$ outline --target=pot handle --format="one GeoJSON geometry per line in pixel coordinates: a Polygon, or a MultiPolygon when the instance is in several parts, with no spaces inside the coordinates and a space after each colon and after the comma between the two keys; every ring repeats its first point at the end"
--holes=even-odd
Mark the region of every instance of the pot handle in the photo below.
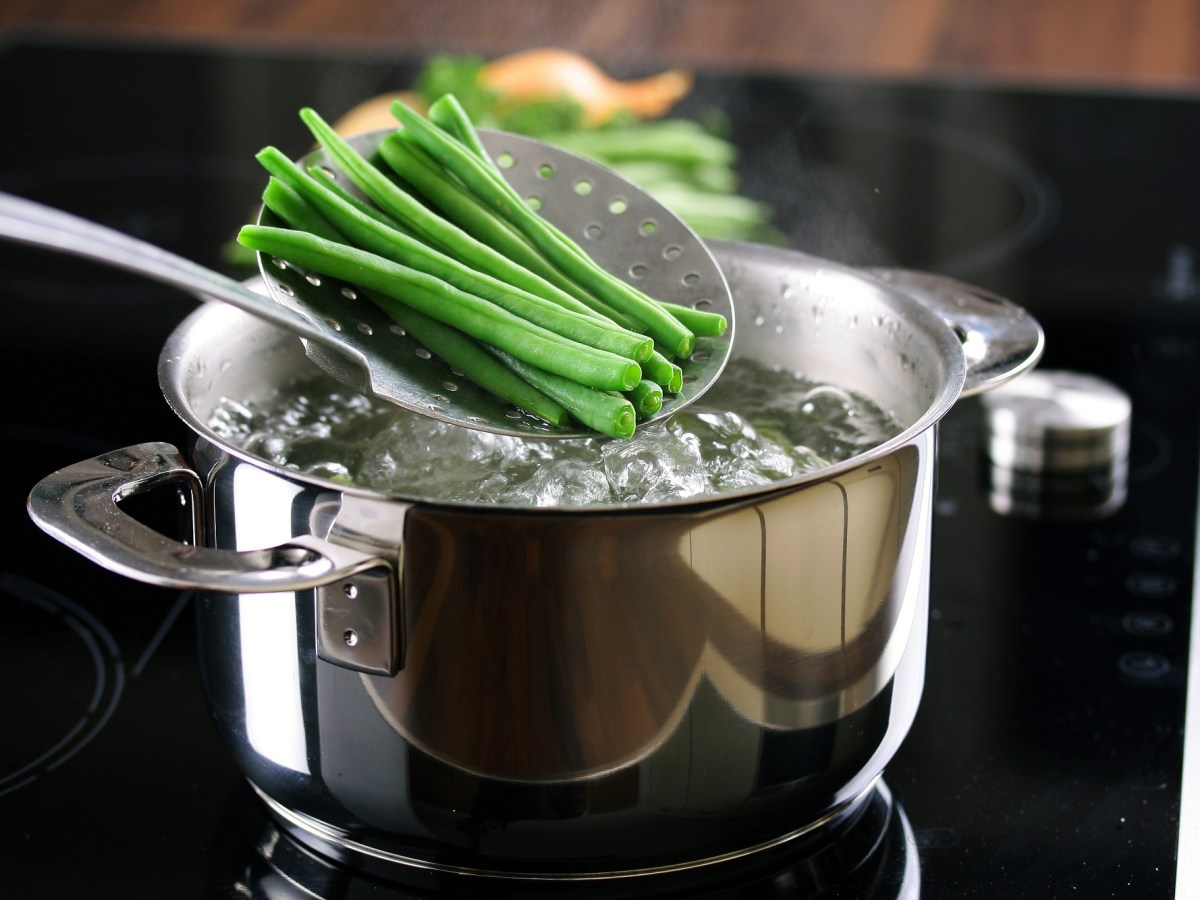
{"type": "Polygon", "coordinates": [[[915,299],[940,316],[959,337],[967,363],[966,379],[960,396],[968,396],[996,388],[1034,367],[1044,352],[1044,333],[1039,323],[1020,306],[993,293],[942,275],[920,271],[891,268],[874,268],[869,270],[872,274],[915,299]]]}
{"type": "Polygon", "coordinates": [[[153,442],[126,447],[67,467],[44,478],[32,489],[27,510],[36,524],[51,536],[106,569],[134,579],[163,587],[239,593],[259,593],[310,589],[387,564],[380,558],[307,535],[275,547],[252,551],[218,550],[171,539],[124,513],[117,504],[121,499],[171,482],[182,482],[190,491],[194,534],[198,534],[202,482],[171,443],[153,442]]]}

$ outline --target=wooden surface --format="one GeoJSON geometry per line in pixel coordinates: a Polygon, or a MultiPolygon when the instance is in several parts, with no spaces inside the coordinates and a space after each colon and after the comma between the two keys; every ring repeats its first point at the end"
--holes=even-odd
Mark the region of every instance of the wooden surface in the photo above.
{"type": "Polygon", "coordinates": [[[948,77],[1044,84],[1200,91],[1200,0],[591,0],[496,0],[277,0],[3,0],[0,4],[0,31],[32,26],[140,38],[362,48],[370,52],[427,53],[439,51],[473,51],[490,56],[529,47],[559,46],[582,51],[619,75],[640,73],[669,65],[811,72],[861,73],[894,77],[948,77]]]}

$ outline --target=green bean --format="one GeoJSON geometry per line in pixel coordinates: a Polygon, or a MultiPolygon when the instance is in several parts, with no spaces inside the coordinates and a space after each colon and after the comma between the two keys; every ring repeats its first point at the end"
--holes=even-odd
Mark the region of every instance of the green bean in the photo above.
{"type": "Polygon", "coordinates": [[[630,391],[625,392],[625,396],[632,402],[639,419],[649,417],[661,409],[663,401],[663,388],[655,382],[644,379],[630,391]]]}
{"type": "Polygon", "coordinates": [[[669,393],[678,393],[682,385],[682,369],[666,357],[657,347],[648,359],[641,362],[642,371],[644,378],[659,384],[669,393]]]}
{"type": "MultiPolygon", "coordinates": [[[[482,144],[472,122],[462,107],[452,95],[445,95],[430,107],[430,119],[462,143],[481,160],[496,168],[490,156],[482,144]]],[[[697,336],[719,336],[727,329],[727,320],[719,314],[663,301],[656,301],[682,324],[697,336]]],[[[396,146],[405,146],[406,143],[400,135],[392,134],[386,141],[396,146]]],[[[569,243],[570,239],[558,229],[554,229],[560,238],[569,243]]],[[[420,152],[418,148],[410,146],[412,152],[420,152]]],[[[554,228],[551,224],[547,222],[547,227],[554,228]]]]}
{"type": "Polygon", "coordinates": [[[682,118],[639,122],[636,126],[548,133],[541,136],[544,141],[582,155],[614,163],[627,159],[652,159],[668,161],[676,165],[733,165],[737,151],[732,144],[710,133],[697,123],[682,118]]]}
{"type": "Polygon", "coordinates": [[[629,390],[641,377],[639,363],[566,339],[427,274],[360,249],[288,229],[248,225],[239,231],[238,242],[249,248],[283,258],[304,269],[332,277],[388,297],[392,297],[480,341],[506,351],[529,364],[604,390],[629,390]]]}
{"type": "Polygon", "coordinates": [[[678,394],[682,388],[683,384],[683,373],[681,368],[678,364],[671,363],[671,374],[664,386],[664,390],[672,394],[678,394]]]}
{"type": "Polygon", "coordinates": [[[395,174],[407,183],[450,220],[482,242],[543,277],[554,271],[523,237],[500,219],[458,183],[443,177],[426,154],[398,139],[393,133],[383,140],[378,148],[379,156],[395,174]]]}
{"type": "Polygon", "coordinates": [[[526,239],[454,179],[449,177],[422,149],[403,140],[396,133],[386,137],[379,147],[379,156],[393,173],[411,187],[446,218],[475,238],[558,289],[565,297],[546,297],[578,311],[595,312],[617,321],[610,308],[603,305],[550,264],[526,239]]]}
{"type": "Polygon", "coordinates": [[[394,299],[383,303],[367,294],[369,299],[450,367],[486,391],[542,419],[552,425],[561,427],[568,423],[570,416],[566,408],[549,397],[518,375],[486,349],[460,332],[394,299]]]}
{"type": "MultiPolygon", "coordinates": [[[[425,315],[393,298],[383,303],[364,292],[363,297],[376,305],[447,365],[485,391],[557,426],[565,426],[570,418],[567,410],[535,388],[481,346],[455,329],[425,315]]],[[[343,241],[343,236],[320,215],[300,194],[277,178],[271,177],[264,193],[264,201],[269,209],[294,229],[304,230],[330,240],[343,241]]]]}
{"type": "Polygon", "coordinates": [[[257,158],[273,176],[284,181],[321,212],[351,243],[371,252],[436,277],[462,290],[489,301],[529,321],[576,341],[638,361],[648,358],[653,348],[651,339],[588,315],[572,312],[544,299],[520,290],[494,277],[472,269],[414,238],[396,230],[361,212],[342,198],[332,193],[274,147],[261,150],[257,158]]]}
{"type": "Polygon", "coordinates": [[[616,438],[628,438],[633,435],[636,425],[636,411],[632,403],[620,394],[589,388],[569,379],[536,368],[499,350],[496,354],[511,366],[515,372],[566,408],[571,415],[587,427],[616,438]]]}
{"type": "MultiPolygon", "coordinates": [[[[394,174],[415,189],[445,217],[480,241],[535,275],[557,291],[548,291],[536,284],[528,284],[527,289],[568,308],[598,316],[630,330],[644,330],[629,317],[615,310],[559,271],[519,233],[455,179],[451,177],[421,148],[402,139],[399,134],[391,134],[380,145],[378,153],[394,174]]],[[[465,254],[456,254],[469,265],[473,261],[465,254]]]]}
{"type": "Polygon", "coordinates": [[[343,236],[315,209],[307,202],[299,192],[276,177],[270,177],[262,195],[263,202],[268,209],[295,229],[309,232],[326,239],[337,241],[344,240],[343,236]]]}
{"type": "Polygon", "coordinates": [[[395,100],[391,110],[404,126],[400,133],[416,142],[522,233],[558,268],[605,302],[645,324],[649,333],[679,356],[688,356],[694,345],[694,335],[654,301],[601,268],[576,245],[565,240],[557,229],[549,228],[544,220],[516,197],[503,178],[461,144],[400,102],[395,100]]]}
{"type": "MultiPolygon", "coordinates": [[[[483,161],[491,163],[491,159],[480,141],[473,124],[463,108],[452,95],[445,95],[430,107],[430,119],[461,142],[483,161]]],[[[697,336],[720,336],[727,328],[727,320],[720,314],[664,301],[656,301],[682,324],[697,336]]],[[[400,145],[404,142],[399,135],[391,135],[388,140],[400,145]]],[[[558,235],[569,241],[560,231],[558,235]]]]}
{"type": "Polygon", "coordinates": [[[307,174],[328,190],[333,193],[365,215],[369,216],[395,229],[411,235],[413,232],[409,229],[398,219],[384,212],[379,208],[348,190],[336,180],[335,174],[328,167],[320,166],[311,166],[306,169],[307,174]]]}
{"type": "Polygon", "coordinates": [[[567,308],[578,309],[578,300],[469,234],[464,230],[430,210],[364,158],[342,138],[313,110],[306,108],[299,114],[316,138],[337,161],[344,172],[356,186],[389,214],[398,218],[421,237],[443,252],[455,257],[465,264],[567,308]]]}
{"type": "Polygon", "coordinates": [[[444,94],[428,107],[428,118],[434,123],[457,139],[482,160],[495,168],[494,163],[479,137],[470,118],[453,94],[444,94]]]}
{"type": "Polygon", "coordinates": [[[682,323],[698,336],[720,336],[726,331],[728,322],[725,317],[719,313],[676,304],[666,301],[659,301],[661,305],[670,312],[682,323]]]}

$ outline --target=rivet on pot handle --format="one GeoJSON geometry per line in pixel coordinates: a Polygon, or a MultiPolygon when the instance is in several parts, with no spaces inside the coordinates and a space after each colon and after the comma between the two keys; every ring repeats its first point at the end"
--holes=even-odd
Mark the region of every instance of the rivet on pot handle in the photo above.
{"type": "Polygon", "coordinates": [[[967,396],[996,388],[1035,366],[1044,351],[1044,333],[1038,322],[1021,307],[998,295],[942,275],[919,271],[890,268],[874,268],[867,271],[917,300],[941,317],[960,338],[967,364],[966,380],[960,396],[967,396]]]}
{"type": "Polygon", "coordinates": [[[393,569],[382,554],[366,553],[309,535],[264,550],[240,551],[214,549],[170,539],[123,512],[117,504],[122,498],[174,482],[182,482],[190,492],[194,531],[198,535],[201,482],[172,444],[157,442],[131,446],[71,465],[42,479],[29,494],[28,510],[35,523],[50,535],[102,567],[127,577],[164,587],[238,593],[260,593],[317,589],[318,651],[322,658],[361,671],[390,674],[397,670],[399,655],[393,625],[395,605],[393,569]]]}

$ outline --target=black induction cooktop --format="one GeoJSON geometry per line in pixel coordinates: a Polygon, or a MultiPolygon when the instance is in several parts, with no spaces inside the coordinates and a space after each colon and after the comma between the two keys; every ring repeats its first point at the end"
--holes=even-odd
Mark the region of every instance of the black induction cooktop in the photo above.
{"type": "MultiPolygon", "coordinates": [[[[1031,310],[1047,330],[1043,369],[1080,371],[1104,378],[1132,399],[1130,441],[1120,494],[1105,505],[1002,504],[986,454],[987,425],[980,400],[964,399],[941,425],[925,696],[912,733],[856,816],[828,840],[756,860],[713,881],[659,883],[656,897],[1171,898],[1200,893],[1197,722],[1186,722],[1189,691],[1200,696],[1200,669],[1189,649],[1196,570],[1200,395],[1200,97],[1038,90],[970,84],[781,77],[755,72],[702,72],[680,115],[723,109],[740,149],[745,193],[772,203],[782,239],[795,247],[855,265],[887,264],[946,273],[1009,297],[1031,310]]],[[[6,525],[0,569],[0,866],[6,895],[24,897],[480,897],[480,886],[443,878],[404,884],[360,874],[278,831],[219,743],[204,706],[196,667],[191,597],[107,574],[36,530],[22,509],[31,484],[58,467],[134,442],[188,439],[163,402],[154,376],[159,346],[196,301],[171,289],[42,251],[0,246],[5,408],[0,446],[9,471],[0,504],[6,525]]],[[[309,104],[333,118],[365,97],[409,83],[420,61],[217,46],[102,43],[30,33],[0,46],[5,125],[0,150],[0,188],[107,223],[234,275],[248,274],[229,241],[255,208],[262,180],[252,155],[268,142],[298,154],[308,142],[294,111],[309,104]]],[[[601,896],[598,892],[542,885],[528,896],[601,896]]],[[[484,896],[523,896],[512,885],[484,896]]]]}

